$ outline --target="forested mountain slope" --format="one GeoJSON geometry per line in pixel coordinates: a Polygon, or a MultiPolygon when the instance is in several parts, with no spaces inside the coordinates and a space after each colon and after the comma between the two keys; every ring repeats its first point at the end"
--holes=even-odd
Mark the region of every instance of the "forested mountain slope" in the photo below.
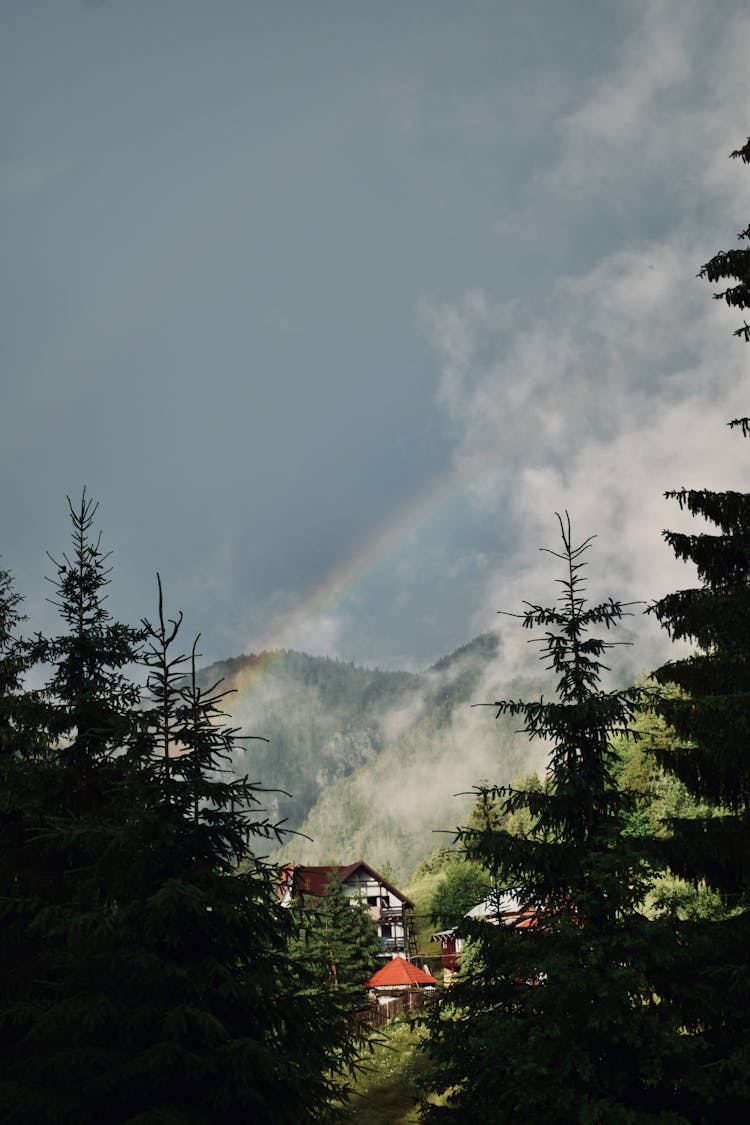
{"type": "Polygon", "coordinates": [[[281,858],[316,863],[365,858],[375,866],[388,864],[401,879],[442,839],[434,830],[450,830],[464,819],[471,797],[455,797],[485,776],[500,784],[541,763],[543,748],[537,747],[533,759],[526,739],[516,733],[512,722],[496,721],[491,708],[471,708],[471,704],[531,690],[531,685],[504,682],[499,636],[488,633],[480,636],[420,674],[364,668],[334,660],[287,651],[235,658],[212,666],[203,673],[204,683],[224,676],[224,686],[236,692],[225,701],[234,725],[270,741],[250,741],[234,762],[235,770],[282,792],[268,793],[268,806],[274,816],[313,838],[290,836],[280,853],[281,858]]]}

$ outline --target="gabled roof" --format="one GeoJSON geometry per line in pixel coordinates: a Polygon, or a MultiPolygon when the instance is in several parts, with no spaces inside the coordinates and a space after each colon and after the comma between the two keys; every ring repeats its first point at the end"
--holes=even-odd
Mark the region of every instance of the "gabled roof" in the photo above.
{"type": "Polygon", "coordinates": [[[401,956],[396,956],[382,968],[378,970],[365,982],[365,986],[371,988],[417,985],[438,985],[437,980],[401,956]]]}
{"type": "Polygon", "coordinates": [[[523,913],[525,908],[514,895],[495,892],[481,903],[471,909],[465,916],[471,918],[500,919],[507,915],[515,915],[523,913]]]}
{"type": "Polygon", "coordinates": [[[319,866],[297,865],[288,865],[282,872],[282,892],[291,886],[294,894],[319,898],[324,895],[332,877],[336,876],[343,883],[347,883],[356,872],[363,869],[369,877],[380,883],[406,907],[413,909],[415,905],[397,888],[363,860],[345,865],[325,865],[319,866]]]}

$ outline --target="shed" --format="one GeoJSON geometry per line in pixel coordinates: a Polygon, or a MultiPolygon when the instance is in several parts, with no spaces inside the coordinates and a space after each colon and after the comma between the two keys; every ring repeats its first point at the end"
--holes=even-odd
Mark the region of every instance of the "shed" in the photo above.
{"type": "Polygon", "coordinates": [[[375,972],[365,983],[365,987],[376,989],[382,988],[390,990],[395,989],[421,987],[435,987],[439,984],[435,978],[401,956],[396,956],[380,969],[375,972]]]}

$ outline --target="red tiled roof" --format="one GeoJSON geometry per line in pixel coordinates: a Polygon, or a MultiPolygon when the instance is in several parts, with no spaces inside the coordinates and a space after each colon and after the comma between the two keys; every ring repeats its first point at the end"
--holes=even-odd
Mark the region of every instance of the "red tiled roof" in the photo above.
{"type": "Polygon", "coordinates": [[[365,983],[366,987],[379,987],[411,985],[437,985],[438,983],[436,979],[400,956],[396,956],[382,968],[375,972],[365,983]]]}

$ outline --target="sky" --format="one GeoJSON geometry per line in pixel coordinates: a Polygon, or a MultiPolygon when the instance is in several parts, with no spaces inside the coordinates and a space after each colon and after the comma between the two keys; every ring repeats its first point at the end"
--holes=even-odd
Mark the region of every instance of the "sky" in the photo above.
{"type": "MultiPolygon", "coordinates": [[[[694,579],[672,558],[660,532],[692,525],[662,494],[671,487],[747,488],[747,447],[724,423],[750,411],[749,349],[731,335],[741,317],[716,301],[697,271],[718,249],[730,249],[750,218],[750,169],[728,157],[750,132],[750,12],[741,0],[453,0],[5,0],[0,7],[0,165],[2,406],[0,410],[0,564],[12,571],[33,629],[57,628],[45,578],[69,541],[66,496],[92,495],[113,568],[109,605],[115,617],[134,623],[156,613],[156,572],[161,575],[170,612],[184,611],[187,642],[199,631],[205,661],[282,646],[385,667],[421,668],[488,628],[516,629],[497,612],[557,597],[558,564],[538,548],[557,545],[555,512],[569,510],[576,538],[596,535],[590,554],[590,594],[647,602],[694,579]]],[[[628,626],[634,666],[648,668],[671,655],[667,639],[639,610],[628,626]]],[[[526,650],[508,641],[505,659],[522,661],[526,650]]]]}

